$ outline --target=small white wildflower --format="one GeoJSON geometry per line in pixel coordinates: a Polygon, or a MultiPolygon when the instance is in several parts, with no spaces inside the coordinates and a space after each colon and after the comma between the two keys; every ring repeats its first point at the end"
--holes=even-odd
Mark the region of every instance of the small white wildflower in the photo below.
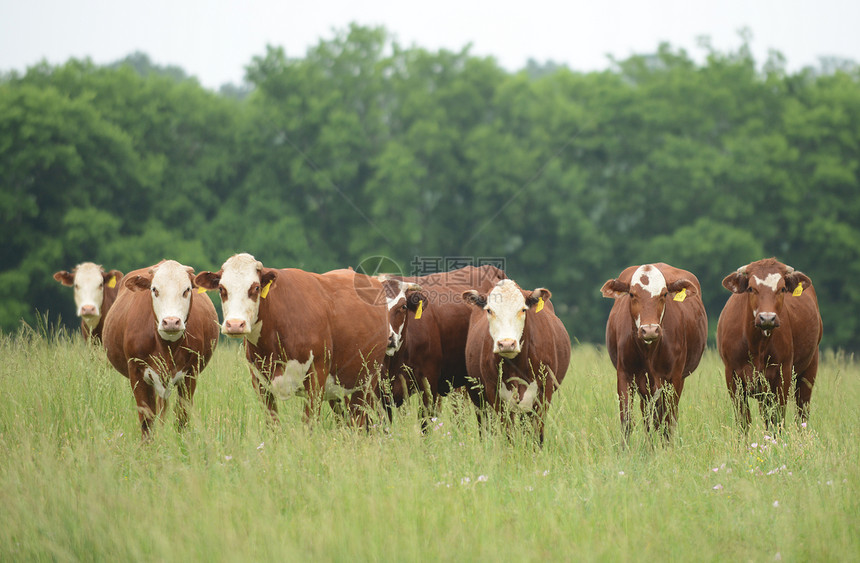
{"type": "Polygon", "coordinates": [[[484,475],[479,475],[476,480],[478,482],[487,482],[488,480],[488,476],[484,475]]]}
{"type": "Polygon", "coordinates": [[[713,487],[714,490],[722,490],[723,488],[724,487],[720,484],[718,484],[713,487]]]}
{"type": "Polygon", "coordinates": [[[758,447],[758,443],[757,442],[753,442],[752,444],[751,442],[751,446],[752,448],[756,448],[758,447]]]}
{"type": "Polygon", "coordinates": [[[548,476],[548,475],[550,471],[548,469],[543,471],[543,476],[548,476]]]}
{"type": "Polygon", "coordinates": [[[825,483],[829,486],[833,484],[833,481],[831,480],[829,480],[825,483]]]}
{"type": "Polygon", "coordinates": [[[228,461],[232,460],[232,456],[230,455],[225,455],[225,460],[228,461]]]}
{"type": "Polygon", "coordinates": [[[719,471],[719,467],[716,467],[712,469],[713,472],[717,472],[719,471]]]}
{"type": "Polygon", "coordinates": [[[806,428],[807,427],[807,423],[806,422],[802,422],[801,425],[802,428],[806,428]]]}
{"type": "Polygon", "coordinates": [[[620,471],[617,473],[621,476],[625,475],[624,471],[620,471]]]}
{"type": "Polygon", "coordinates": [[[262,450],[264,447],[264,442],[261,442],[257,447],[256,449],[258,450],[262,450]]]}
{"type": "Polygon", "coordinates": [[[471,481],[472,480],[468,477],[464,477],[462,478],[461,479],[461,485],[468,485],[471,481]]]}
{"type": "Polygon", "coordinates": [[[776,499],[773,503],[773,507],[778,508],[779,506],[779,501],[777,500],[776,499]]]}

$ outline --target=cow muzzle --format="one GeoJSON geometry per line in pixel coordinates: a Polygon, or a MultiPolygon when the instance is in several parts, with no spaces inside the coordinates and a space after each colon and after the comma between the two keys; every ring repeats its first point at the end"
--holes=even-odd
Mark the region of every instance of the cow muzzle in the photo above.
{"type": "Polygon", "coordinates": [[[503,339],[496,341],[493,352],[507,358],[513,358],[517,356],[520,351],[519,343],[514,339],[503,339]]]}
{"type": "Polygon", "coordinates": [[[756,315],[755,322],[755,326],[764,331],[769,331],[780,326],[780,322],[777,314],[772,312],[761,312],[756,315]]]}
{"type": "Polygon", "coordinates": [[[400,346],[400,341],[394,335],[390,335],[388,339],[388,343],[385,352],[387,356],[392,356],[399,350],[400,346]]]}
{"type": "Polygon", "coordinates": [[[645,325],[641,325],[638,332],[639,336],[645,344],[652,344],[660,338],[662,334],[662,327],[658,324],[649,324],[645,325]]]}
{"type": "Polygon", "coordinates": [[[247,323],[245,320],[235,319],[226,319],[222,327],[222,333],[228,336],[235,337],[239,337],[243,336],[249,332],[247,323]]]}
{"type": "Polygon", "coordinates": [[[166,333],[176,333],[181,332],[185,329],[184,324],[180,318],[171,316],[172,317],[164,317],[160,323],[159,330],[166,333]]]}
{"type": "Polygon", "coordinates": [[[99,315],[98,308],[94,305],[82,305],[79,310],[78,315],[82,317],[94,317],[99,315]]]}

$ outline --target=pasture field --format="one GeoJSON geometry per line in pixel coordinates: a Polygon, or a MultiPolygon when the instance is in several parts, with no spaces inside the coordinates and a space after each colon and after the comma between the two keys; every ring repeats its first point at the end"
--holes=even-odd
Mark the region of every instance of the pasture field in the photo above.
{"type": "Polygon", "coordinates": [[[282,425],[273,429],[251,386],[241,346],[224,341],[200,379],[189,428],[177,434],[172,409],[150,443],[142,445],[130,385],[109,366],[103,351],[62,333],[27,330],[0,338],[0,560],[311,561],[576,561],[659,560],[843,561],[860,559],[860,366],[851,356],[825,354],[813,395],[811,423],[801,430],[792,421],[780,435],[767,434],[754,404],[754,423],[746,439],[737,434],[718,356],[710,349],[681,397],[679,430],[673,445],[652,447],[644,435],[639,411],[629,450],[621,450],[614,371],[603,349],[575,344],[571,367],[549,413],[545,447],[538,451],[519,433],[509,439],[497,431],[479,437],[472,408],[459,397],[447,400],[427,437],[420,437],[415,398],[397,414],[390,428],[363,432],[338,425],[327,407],[312,431],[301,424],[299,398],[281,404],[282,425]]]}

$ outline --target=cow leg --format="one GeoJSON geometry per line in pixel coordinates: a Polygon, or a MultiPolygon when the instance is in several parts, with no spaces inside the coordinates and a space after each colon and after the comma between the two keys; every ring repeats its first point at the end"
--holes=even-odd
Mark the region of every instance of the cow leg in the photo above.
{"type": "Polygon", "coordinates": [[[632,392],[630,379],[628,375],[620,370],[617,371],[617,390],[620,414],[620,419],[622,434],[622,446],[626,449],[632,428],[632,424],[630,416],[630,412],[631,392],[632,392]]]}
{"type": "Polygon", "coordinates": [[[321,358],[314,358],[312,366],[305,379],[305,386],[307,397],[305,404],[305,411],[303,415],[303,420],[305,424],[312,426],[314,421],[319,419],[322,397],[326,379],[328,375],[323,354],[321,358]]]}
{"type": "Polygon", "coordinates": [[[142,434],[142,440],[145,441],[149,439],[152,431],[152,428],[157,416],[157,404],[155,391],[152,386],[146,383],[143,379],[143,369],[133,366],[130,370],[130,375],[129,380],[131,384],[137,408],[142,434]]]}
{"type": "Polygon", "coordinates": [[[177,414],[177,426],[180,431],[186,427],[188,420],[188,411],[192,405],[193,401],[193,396],[196,390],[197,374],[192,370],[189,374],[185,376],[178,386],[178,396],[176,408],[177,414]]]}
{"type": "Polygon", "coordinates": [[[737,375],[731,367],[726,366],[725,371],[726,380],[729,393],[734,409],[737,421],[743,433],[747,435],[751,422],[751,415],[745,390],[740,375],[737,375]]]}
{"type": "Polygon", "coordinates": [[[819,352],[816,350],[815,354],[810,364],[802,374],[797,374],[796,378],[795,396],[797,408],[797,424],[805,424],[808,420],[811,395],[818,369],[818,360],[819,352]]]}
{"type": "Polygon", "coordinates": [[[252,384],[266,407],[270,417],[269,422],[274,425],[278,425],[279,421],[277,411],[277,404],[274,396],[261,379],[263,374],[267,368],[264,363],[258,366],[251,364],[249,368],[251,374],[252,384]]]}

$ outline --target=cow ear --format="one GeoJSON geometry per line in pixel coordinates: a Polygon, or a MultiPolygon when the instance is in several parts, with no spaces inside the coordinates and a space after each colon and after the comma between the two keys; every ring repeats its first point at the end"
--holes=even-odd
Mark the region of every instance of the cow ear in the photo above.
{"type": "Polygon", "coordinates": [[[601,292],[604,297],[616,299],[628,294],[630,288],[628,284],[617,279],[610,279],[605,283],[601,289],[601,292]]]}
{"type": "Polygon", "coordinates": [[[135,274],[137,275],[125,277],[123,281],[124,286],[132,291],[150,290],[152,278],[139,274],[135,274]]]}
{"type": "Polygon", "coordinates": [[[734,293],[739,294],[746,292],[748,285],[748,275],[738,272],[734,272],[723,279],[722,284],[725,288],[734,293]]]}
{"type": "Polygon", "coordinates": [[[426,293],[419,286],[415,286],[419,289],[409,288],[406,292],[406,300],[407,308],[413,312],[418,310],[419,304],[422,306],[422,311],[426,311],[429,304],[429,299],[426,293]]]}
{"type": "Polygon", "coordinates": [[[382,281],[382,285],[383,289],[386,299],[392,299],[397,296],[400,292],[401,288],[401,282],[398,280],[390,279],[386,279],[382,281]]]}
{"type": "Polygon", "coordinates": [[[74,286],[74,274],[67,271],[58,271],[52,276],[55,280],[65,286],[74,286]]]}
{"type": "Polygon", "coordinates": [[[687,296],[697,295],[698,290],[695,284],[686,278],[683,278],[667,284],[667,290],[673,299],[675,294],[685,288],[687,296]]]}
{"type": "Polygon", "coordinates": [[[476,290],[468,290],[461,295],[466,303],[479,308],[484,308],[487,304],[487,297],[479,294],[476,290]]]}
{"type": "Polygon", "coordinates": [[[804,290],[811,286],[812,282],[810,278],[801,272],[797,271],[794,271],[784,276],[786,291],[792,292],[797,288],[798,283],[802,283],[804,290]]]}
{"type": "Polygon", "coordinates": [[[116,287],[117,283],[123,278],[123,272],[114,269],[109,271],[102,274],[104,282],[111,287],[116,287]],[[114,285],[109,285],[112,283],[114,285]]]}
{"type": "Polygon", "coordinates": [[[194,279],[194,283],[196,287],[204,288],[208,290],[214,290],[218,288],[222,274],[222,271],[217,272],[203,271],[196,275],[194,279]]]}
{"type": "Polygon", "coordinates": [[[185,268],[188,274],[190,282],[191,282],[192,286],[193,287],[195,283],[195,277],[194,268],[189,266],[186,266],[185,268]]]}
{"type": "Polygon", "coordinates": [[[534,307],[536,305],[542,300],[545,302],[549,300],[552,295],[550,291],[544,288],[535,288],[526,298],[526,305],[530,307],[534,307]]]}
{"type": "Polygon", "coordinates": [[[271,283],[275,281],[278,275],[278,270],[271,268],[263,268],[261,272],[261,287],[265,288],[271,283]]]}

